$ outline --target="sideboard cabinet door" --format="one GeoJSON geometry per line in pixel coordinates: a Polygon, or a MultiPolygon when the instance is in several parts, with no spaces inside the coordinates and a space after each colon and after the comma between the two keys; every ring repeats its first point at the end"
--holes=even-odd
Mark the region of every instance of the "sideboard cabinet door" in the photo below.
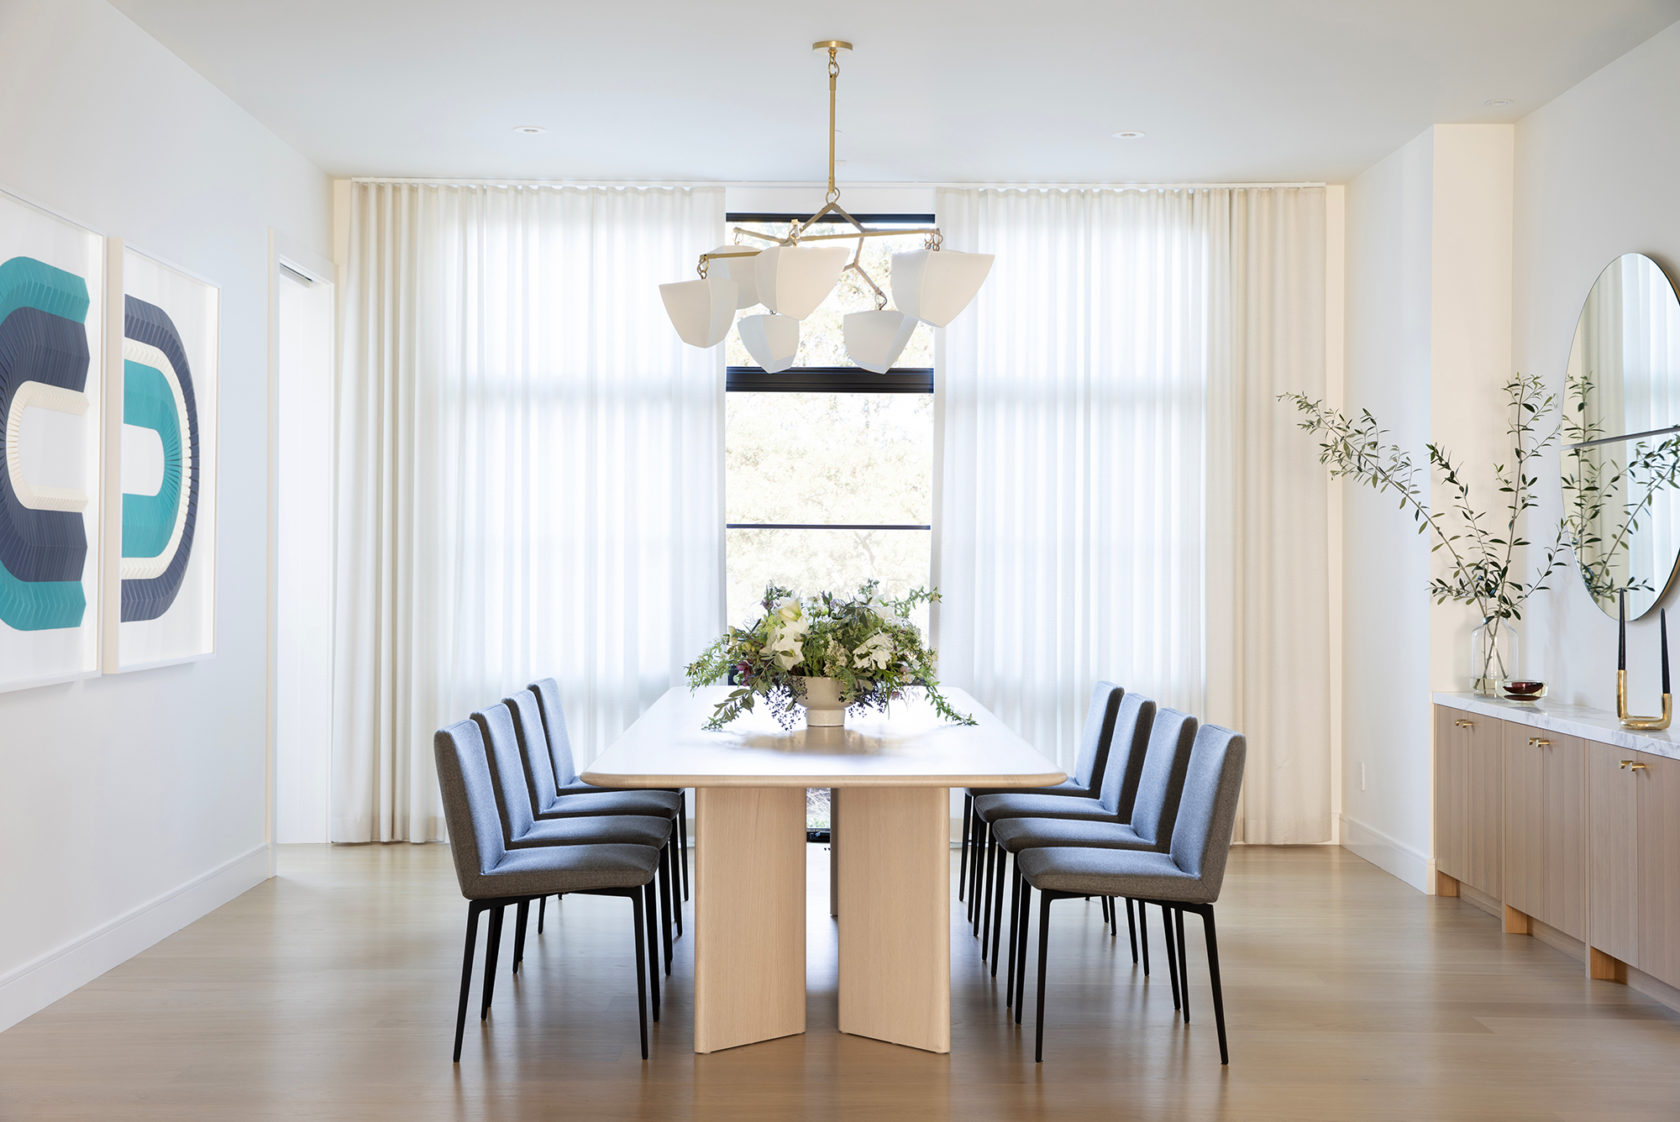
{"type": "Polygon", "coordinates": [[[1466,830],[1466,874],[1463,881],[1494,899],[1501,899],[1503,890],[1504,721],[1472,717],[1468,728],[1463,729],[1468,792],[1466,830]]]}
{"type": "Polygon", "coordinates": [[[1440,872],[1461,881],[1466,879],[1468,871],[1466,831],[1468,816],[1468,777],[1464,741],[1466,716],[1461,711],[1444,706],[1435,706],[1435,833],[1436,865],[1440,872]]]}
{"type": "Polygon", "coordinates": [[[1539,737],[1533,728],[1513,722],[1503,722],[1505,807],[1503,816],[1504,882],[1503,903],[1530,916],[1544,918],[1547,875],[1546,861],[1547,837],[1552,825],[1546,817],[1545,779],[1546,747],[1537,743],[1539,737]]]}
{"type": "Polygon", "coordinates": [[[1680,761],[1641,753],[1631,753],[1641,765],[1631,785],[1637,792],[1638,958],[1633,960],[1640,969],[1671,985],[1680,986],[1680,761]]]}
{"type": "Polygon", "coordinates": [[[1589,842],[1587,878],[1588,890],[1587,940],[1591,946],[1623,962],[1638,963],[1638,873],[1637,824],[1639,786],[1635,781],[1637,774],[1623,765],[1639,754],[1606,745],[1595,745],[1586,762],[1589,842]]]}
{"type": "Polygon", "coordinates": [[[1584,761],[1589,750],[1599,751],[1601,747],[1570,736],[1539,732],[1535,733],[1541,763],[1544,885],[1541,910],[1535,914],[1545,923],[1577,939],[1586,939],[1586,869],[1587,835],[1584,761]]]}

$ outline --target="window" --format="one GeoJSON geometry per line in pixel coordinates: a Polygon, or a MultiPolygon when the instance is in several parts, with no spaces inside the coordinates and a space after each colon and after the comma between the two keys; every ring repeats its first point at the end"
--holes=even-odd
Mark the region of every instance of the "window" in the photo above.
{"type": "MultiPolygon", "coordinates": [[[[754,365],[733,331],[727,343],[726,463],[727,618],[732,625],[748,624],[760,610],[763,590],[771,582],[805,593],[850,589],[873,577],[893,596],[930,583],[933,431],[933,334],[926,324],[918,326],[894,370],[882,376],[858,369],[844,353],[842,315],[874,306],[873,295],[857,275],[847,272],[822,306],[802,323],[799,356],[794,367],[771,375],[754,365]]],[[[890,294],[890,254],[922,247],[921,236],[868,238],[861,259],[873,278],[890,294]]],[[[730,225],[780,234],[796,216],[730,215],[730,225]]],[[[861,217],[871,228],[932,225],[928,214],[861,217]]],[[[828,826],[827,791],[809,794],[808,828],[828,826]]],[[[927,628],[925,609],[918,625],[927,628]]]]}

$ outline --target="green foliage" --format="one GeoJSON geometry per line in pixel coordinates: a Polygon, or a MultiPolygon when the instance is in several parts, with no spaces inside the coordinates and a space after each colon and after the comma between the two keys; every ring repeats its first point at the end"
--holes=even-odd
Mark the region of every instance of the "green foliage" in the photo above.
{"type": "Polygon", "coordinates": [[[872,708],[884,711],[910,687],[922,687],[936,712],[947,721],[973,725],[972,717],[956,712],[939,691],[936,672],[937,653],[925,645],[920,631],[910,619],[912,612],[939,599],[937,590],[919,588],[898,599],[881,597],[876,581],[865,581],[849,599],[829,592],[798,599],[788,589],[770,584],[762,601],[763,615],[748,628],[732,627],[685,669],[691,688],[727,681],[733,673],[737,681],[705,727],[716,730],[763,700],[784,728],[794,724],[806,677],[830,677],[839,681],[841,701],[853,710],[872,708]]]}
{"type": "MultiPolygon", "coordinates": [[[[1518,375],[1504,385],[1512,416],[1506,432],[1513,442],[1512,465],[1495,464],[1496,489],[1505,499],[1496,525],[1475,506],[1470,487],[1448,452],[1434,442],[1426,445],[1428,463],[1450,497],[1450,518],[1432,510],[1411,454],[1392,442],[1367,409],[1352,418],[1298,392],[1278,395],[1300,412],[1298,427],[1320,438],[1319,459],[1333,478],[1346,478],[1398,497],[1398,506],[1412,515],[1420,534],[1433,534],[1432,552],[1443,552],[1448,560],[1445,574],[1432,577],[1428,590],[1437,604],[1452,601],[1473,605],[1489,628],[1488,657],[1494,658],[1498,645],[1492,641],[1501,622],[1519,619],[1526,599],[1545,588],[1552,573],[1562,567],[1567,527],[1562,519],[1533,576],[1525,579],[1516,552],[1533,544],[1521,536],[1519,521],[1536,505],[1534,461],[1558,440],[1559,427],[1541,434],[1547,418],[1557,410],[1556,396],[1547,394],[1540,378],[1518,375]]],[[[1478,677],[1504,677],[1483,666],[1478,677]]]]}
{"type": "MultiPolygon", "coordinates": [[[[1614,608],[1621,591],[1652,591],[1650,579],[1630,575],[1628,559],[1630,540],[1659,491],[1680,485],[1680,439],[1679,435],[1656,443],[1636,442],[1626,466],[1618,462],[1605,446],[1568,449],[1562,469],[1565,533],[1576,554],[1589,594],[1607,609],[1614,608]],[[1610,509],[1617,511],[1619,526],[1611,520],[1610,509]]],[[[1573,445],[1605,436],[1589,408],[1594,386],[1590,373],[1566,380],[1566,408],[1562,425],[1566,441],[1573,445]]]]}

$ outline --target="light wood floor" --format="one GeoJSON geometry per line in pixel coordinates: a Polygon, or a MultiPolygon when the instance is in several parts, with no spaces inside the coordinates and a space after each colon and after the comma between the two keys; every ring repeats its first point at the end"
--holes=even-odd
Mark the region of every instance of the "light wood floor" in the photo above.
{"type": "Polygon", "coordinates": [[[1146,982],[1098,926],[1095,903],[1066,902],[1053,909],[1051,1011],[1045,1064],[1031,1062],[1031,1020],[1015,1029],[953,907],[952,1055],[941,1057],[836,1033],[835,931],[827,915],[826,859],[811,846],[808,1034],[702,1057],[691,1053],[692,941],[683,940],[650,1063],[638,1059],[626,901],[571,897],[527,949],[526,970],[515,983],[504,972],[488,1026],[470,1019],[462,1063],[450,1065],[449,1050],[464,914],[444,847],[287,848],[279,876],[0,1036],[0,1116],[6,1119],[529,1118],[944,1118],[1615,1119],[1680,1118],[1680,1018],[1624,986],[1584,980],[1580,964],[1530,938],[1502,935],[1499,922],[1462,901],[1424,897],[1343,851],[1327,849],[1237,849],[1219,908],[1233,1059],[1219,1067],[1201,944],[1192,922],[1193,1024],[1175,1024],[1164,972],[1146,982]]]}

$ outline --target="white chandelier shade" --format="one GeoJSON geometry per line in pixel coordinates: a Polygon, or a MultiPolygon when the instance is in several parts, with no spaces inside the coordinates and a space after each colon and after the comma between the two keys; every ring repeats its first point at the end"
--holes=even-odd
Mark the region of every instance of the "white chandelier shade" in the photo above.
{"type": "Polygon", "coordinates": [[[723,245],[713,250],[708,276],[717,275],[732,281],[737,285],[736,309],[745,309],[760,302],[757,292],[756,269],[757,255],[739,246],[723,245]]]}
{"type": "Polygon", "coordinates": [[[708,276],[699,280],[662,284],[660,290],[669,318],[685,344],[702,348],[713,346],[723,341],[727,335],[737,309],[738,289],[734,281],[722,276],[708,276]]]}
{"type": "Polygon", "coordinates": [[[845,314],[843,318],[843,339],[847,355],[860,367],[873,373],[886,374],[903,351],[918,323],[916,318],[895,310],[877,310],[845,314]]]}
{"type": "Polygon", "coordinates": [[[776,373],[787,369],[793,364],[799,347],[800,321],[790,316],[778,314],[762,314],[742,318],[739,323],[740,338],[748,353],[766,373],[776,373]]]}
{"type": "Polygon", "coordinates": [[[985,280],[993,263],[994,255],[947,250],[935,251],[925,249],[892,255],[891,285],[894,301],[903,314],[943,328],[969,305],[985,280]]]}
{"type": "Polygon", "coordinates": [[[754,258],[757,298],[771,312],[801,320],[815,311],[834,287],[851,254],[847,247],[776,246],[760,251],[754,258]]]}

